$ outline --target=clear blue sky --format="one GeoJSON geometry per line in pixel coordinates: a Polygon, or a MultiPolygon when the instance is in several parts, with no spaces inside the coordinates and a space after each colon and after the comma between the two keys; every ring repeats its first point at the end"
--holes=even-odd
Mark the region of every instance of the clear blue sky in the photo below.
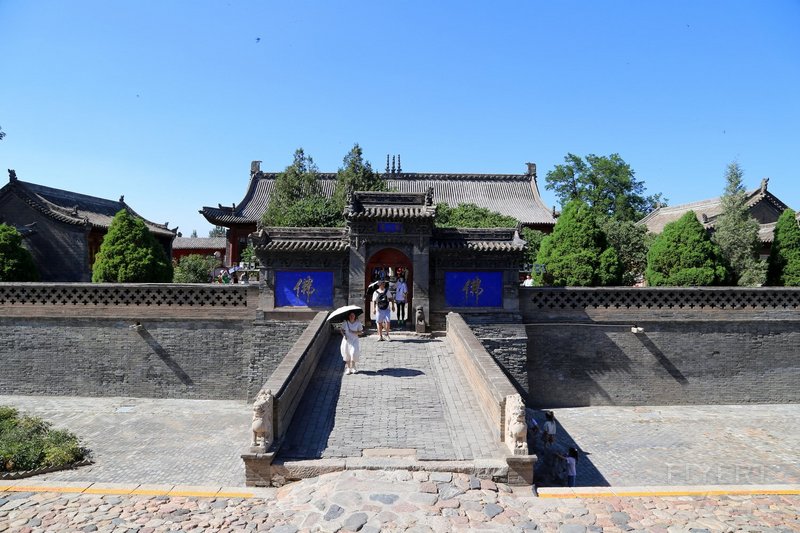
{"type": "Polygon", "coordinates": [[[50,1],[0,0],[0,125],[7,136],[0,144],[0,169],[15,168],[20,179],[112,199],[122,195],[144,217],[205,236],[210,227],[197,211],[204,205],[239,203],[245,193],[251,160],[262,160],[265,171],[279,171],[289,164],[294,150],[302,146],[323,171],[336,171],[349,148],[358,141],[375,168],[384,169],[386,153],[401,154],[404,172],[524,173],[527,160],[538,164],[541,191],[548,206],[556,203],[543,178],[567,154],[620,154],[651,193],[662,192],[672,205],[718,196],[723,191],[725,166],[735,159],[742,165],[748,189],[770,176],[770,190],[796,210],[800,207],[800,1],[752,1],[445,1],[353,2],[265,1],[50,1]]]}

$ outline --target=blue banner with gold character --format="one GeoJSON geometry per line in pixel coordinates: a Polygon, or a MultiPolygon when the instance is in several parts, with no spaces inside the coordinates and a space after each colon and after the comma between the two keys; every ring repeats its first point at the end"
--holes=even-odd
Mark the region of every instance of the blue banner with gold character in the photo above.
{"type": "Polygon", "coordinates": [[[491,271],[447,271],[445,275],[445,299],[447,307],[503,307],[503,281],[501,272],[491,271]]]}
{"type": "Polygon", "coordinates": [[[275,290],[276,307],[332,307],[334,294],[333,281],[333,272],[329,271],[276,271],[275,290]]]}

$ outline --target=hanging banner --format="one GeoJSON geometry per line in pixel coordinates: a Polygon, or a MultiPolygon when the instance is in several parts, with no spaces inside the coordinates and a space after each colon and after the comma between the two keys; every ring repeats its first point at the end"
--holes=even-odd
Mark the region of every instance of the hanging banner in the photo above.
{"type": "Polygon", "coordinates": [[[332,307],[334,294],[333,271],[276,271],[275,278],[275,307],[332,307]]]}
{"type": "Polygon", "coordinates": [[[503,283],[502,272],[492,271],[446,271],[445,276],[445,299],[447,307],[503,307],[503,283]]]}

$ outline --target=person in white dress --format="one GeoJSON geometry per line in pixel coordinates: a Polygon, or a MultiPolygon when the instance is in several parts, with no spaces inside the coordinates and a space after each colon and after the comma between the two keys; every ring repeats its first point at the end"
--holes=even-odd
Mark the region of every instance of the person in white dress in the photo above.
{"type": "Polygon", "coordinates": [[[357,370],[356,365],[359,359],[360,353],[360,344],[359,337],[363,331],[363,327],[360,321],[354,312],[350,312],[346,320],[342,325],[341,330],[343,337],[341,344],[341,351],[342,357],[345,363],[345,374],[356,374],[357,370]]]}

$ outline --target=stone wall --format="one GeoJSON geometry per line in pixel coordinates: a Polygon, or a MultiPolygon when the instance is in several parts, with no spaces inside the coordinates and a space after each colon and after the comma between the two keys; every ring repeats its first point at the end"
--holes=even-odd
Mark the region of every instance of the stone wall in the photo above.
{"type": "Polygon", "coordinates": [[[119,396],[207,399],[252,399],[308,325],[304,320],[255,320],[259,287],[199,285],[47,284],[0,284],[0,394],[119,396]]]}
{"type": "Polygon", "coordinates": [[[500,314],[480,315],[472,315],[462,314],[462,317],[486,350],[500,366],[521,396],[527,400],[528,390],[528,381],[527,358],[528,341],[527,332],[520,315],[515,314],[505,315],[500,314]]]}
{"type": "Polygon", "coordinates": [[[558,289],[521,289],[522,312],[528,337],[529,402],[536,407],[569,407],[593,405],[664,405],[687,404],[800,403],[800,289],[558,289]],[[632,326],[643,328],[641,332],[632,333],[632,326]]]}

